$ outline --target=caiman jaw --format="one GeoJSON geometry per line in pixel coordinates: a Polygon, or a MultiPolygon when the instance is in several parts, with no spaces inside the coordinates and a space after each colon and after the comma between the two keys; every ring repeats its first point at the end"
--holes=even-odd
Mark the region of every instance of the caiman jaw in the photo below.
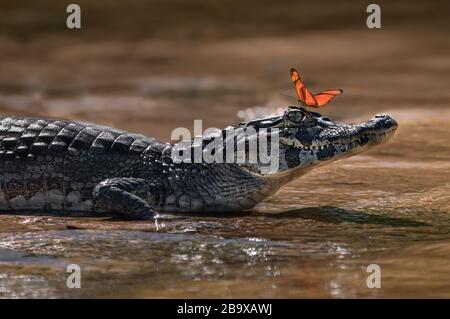
{"type": "Polygon", "coordinates": [[[315,164],[321,165],[327,162],[351,156],[366,150],[371,147],[388,141],[395,133],[397,126],[396,121],[389,116],[384,114],[378,114],[372,119],[365,123],[357,125],[337,125],[324,130],[317,140],[313,140],[309,150],[313,156],[315,164]]]}
{"type": "Polygon", "coordinates": [[[301,123],[297,131],[294,130],[280,136],[280,170],[271,176],[276,177],[290,176],[291,179],[299,176],[316,166],[320,166],[327,163],[354,155],[387,141],[394,135],[397,125],[396,121],[389,116],[384,114],[379,114],[367,122],[355,125],[344,125],[336,124],[316,113],[312,113],[314,116],[313,124],[305,122],[301,123]]]}
{"type": "Polygon", "coordinates": [[[395,133],[397,126],[396,121],[386,114],[379,114],[365,123],[354,125],[337,124],[316,112],[309,111],[301,107],[290,106],[282,116],[257,120],[245,124],[256,128],[267,127],[275,128],[279,130],[278,168],[273,169],[272,164],[269,170],[263,171],[262,166],[254,165],[241,165],[245,170],[271,178],[286,178],[290,179],[300,176],[314,167],[356,154],[389,140],[395,133]]]}
{"type": "Polygon", "coordinates": [[[398,126],[397,122],[392,118],[388,115],[384,114],[377,114],[373,119],[364,124],[367,130],[364,134],[369,140],[369,145],[375,145],[383,143],[389,140],[394,134],[398,126]]]}

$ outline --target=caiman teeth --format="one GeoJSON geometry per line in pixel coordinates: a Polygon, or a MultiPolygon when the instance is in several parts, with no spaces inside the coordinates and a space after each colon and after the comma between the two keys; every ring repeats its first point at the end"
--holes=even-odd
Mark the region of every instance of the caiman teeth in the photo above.
{"type": "Polygon", "coordinates": [[[300,148],[304,151],[309,152],[316,152],[324,150],[330,147],[334,147],[338,149],[343,147],[348,150],[348,149],[352,149],[357,147],[366,145],[369,141],[377,141],[377,142],[386,140],[390,135],[394,129],[382,132],[366,132],[358,136],[353,136],[349,137],[347,142],[343,141],[329,141],[324,144],[320,144],[315,143],[307,145],[294,140],[284,139],[283,142],[288,145],[300,148]]]}

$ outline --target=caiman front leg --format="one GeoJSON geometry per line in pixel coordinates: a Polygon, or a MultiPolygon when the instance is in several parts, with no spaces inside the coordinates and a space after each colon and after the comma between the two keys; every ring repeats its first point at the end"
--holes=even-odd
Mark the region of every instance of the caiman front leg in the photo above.
{"type": "Polygon", "coordinates": [[[93,191],[94,204],[95,208],[102,209],[119,217],[127,219],[146,218],[154,217],[155,213],[146,201],[138,195],[146,196],[150,190],[148,182],[145,180],[137,178],[111,178],[103,181],[96,185],[93,191]]]}

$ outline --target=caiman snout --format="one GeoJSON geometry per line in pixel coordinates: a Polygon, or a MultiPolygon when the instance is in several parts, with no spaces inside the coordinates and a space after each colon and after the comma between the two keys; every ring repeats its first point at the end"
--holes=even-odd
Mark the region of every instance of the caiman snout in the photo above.
{"type": "Polygon", "coordinates": [[[393,118],[386,114],[378,114],[364,125],[366,129],[364,134],[369,138],[370,142],[375,143],[379,143],[387,141],[391,137],[392,137],[396,130],[398,126],[397,122],[393,118]]]}
{"type": "Polygon", "coordinates": [[[396,129],[398,125],[396,121],[393,118],[386,114],[381,113],[376,115],[375,116],[372,120],[376,126],[378,126],[382,128],[392,129],[396,129]]]}
{"type": "Polygon", "coordinates": [[[283,177],[288,176],[292,178],[297,177],[309,170],[314,166],[322,165],[333,161],[354,155],[367,150],[374,146],[387,141],[393,136],[398,126],[396,121],[387,114],[378,114],[368,121],[358,124],[338,124],[316,112],[309,111],[301,107],[290,106],[286,112],[281,116],[253,121],[249,125],[260,127],[274,127],[278,129],[277,137],[279,138],[279,168],[264,174],[257,166],[255,170],[259,174],[283,177]]]}

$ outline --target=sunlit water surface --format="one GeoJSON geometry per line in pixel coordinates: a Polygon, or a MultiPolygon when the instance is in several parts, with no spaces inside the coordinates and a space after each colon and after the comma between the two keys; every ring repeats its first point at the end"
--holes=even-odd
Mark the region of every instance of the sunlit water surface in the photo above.
{"type": "Polygon", "coordinates": [[[273,198],[257,206],[255,211],[226,216],[202,215],[189,216],[167,215],[156,221],[120,221],[103,218],[13,215],[0,215],[0,294],[4,297],[386,297],[403,296],[450,297],[450,236],[449,232],[450,220],[450,147],[444,136],[450,135],[450,125],[435,127],[430,118],[410,121],[404,112],[392,111],[401,124],[393,141],[372,151],[316,170],[285,187],[273,198]],[[74,263],[80,265],[82,272],[82,289],[68,289],[66,285],[66,265],[74,263]],[[368,264],[378,264],[381,268],[381,289],[369,289],[366,284],[368,264]],[[419,145],[411,137],[412,133],[431,142],[419,145]]]}

